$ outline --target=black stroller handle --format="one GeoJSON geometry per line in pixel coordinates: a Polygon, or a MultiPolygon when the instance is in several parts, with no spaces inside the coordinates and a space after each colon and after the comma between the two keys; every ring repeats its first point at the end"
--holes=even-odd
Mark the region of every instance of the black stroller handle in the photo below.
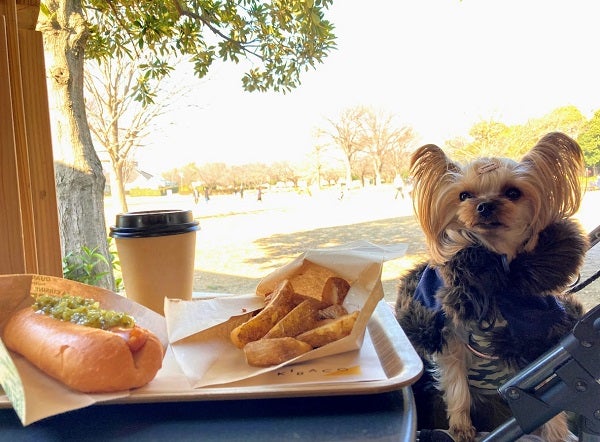
{"type": "Polygon", "coordinates": [[[483,439],[484,442],[507,442],[516,440],[521,436],[532,432],[562,411],[570,411],[579,415],[581,420],[579,441],[600,441],[600,355],[600,304],[589,311],[575,326],[572,332],[557,345],[520,372],[500,388],[499,392],[509,405],[514,416],[483,439]]]}

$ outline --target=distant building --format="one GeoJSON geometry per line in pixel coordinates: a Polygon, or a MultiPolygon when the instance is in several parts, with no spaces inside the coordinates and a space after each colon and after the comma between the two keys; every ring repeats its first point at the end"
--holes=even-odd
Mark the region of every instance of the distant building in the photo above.
{"type": "Polygon", "coordinates": [[[179,189],[177,184],[160,177],[155,176],[149,173],[140,170],[136,170],[137,175],[134,180],[124,185],[126,191],[131,195],[143,195],[141,194],[150,195],[148,194],[157,195],[165,195],[173,193],[177,193],[179,189]]]}

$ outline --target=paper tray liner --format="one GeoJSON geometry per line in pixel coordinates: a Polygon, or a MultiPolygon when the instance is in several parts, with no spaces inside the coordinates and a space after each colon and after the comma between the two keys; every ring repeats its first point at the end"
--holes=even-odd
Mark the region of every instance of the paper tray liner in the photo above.
{"type": "MultiPolygon", "coordinates": [[[[367,382],[350,382],[330,384],[264,385],[248,387],[225,386],[219,387],[209,387],[160,393],[148,393],[133,391],[129,396],[110,401],[100,402],[93,406],[105,404],[122,404],[190,401],[233,400],[268,398],[320,396],[331,395],[355,395],[383,393],[412,385],[421,375],[423,368],[422,362],[394,317],[391,307],[382,300],[377,306],[368,324],[368,330],[387,379],[367,382]]],[[[10,408],[11,404],[6,395],[0,395],[0,408],[10,408]]]]}

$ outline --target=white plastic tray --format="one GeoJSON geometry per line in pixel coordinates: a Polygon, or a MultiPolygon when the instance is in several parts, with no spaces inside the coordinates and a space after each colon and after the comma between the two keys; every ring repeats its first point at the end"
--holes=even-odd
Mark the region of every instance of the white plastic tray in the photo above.
{"type": "MultiPolygon", "coordinates": [[[[371,394],[387,392],[410,385],[420,377],[423,369],[422,363],[411,344],[396,320],[389,305],[382,301],[377,306],[368,325],[368,330],[387,379],[377,381],[361,382],[348,382],[332,384],[314,383],[316,384],[305,383],[294,385],[265,385],[246,387],[233,387],[221,386],[213,388],[209,387],[173,392],[150,393],[141,391],[133,391],[129,396],[105,403],[146,403],[188,401],[233,400],[265,398],[371,394]]],[[[10,408],[11,404],[6,395],[0,393],[0,408],[10,408]]]]}

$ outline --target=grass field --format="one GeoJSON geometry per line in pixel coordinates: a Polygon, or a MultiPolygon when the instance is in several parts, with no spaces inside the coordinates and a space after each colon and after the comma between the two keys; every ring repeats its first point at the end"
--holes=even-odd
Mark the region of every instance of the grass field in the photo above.
{"type": "MultiPolygon", "coordinates": [[[[406,256],[384,264],[382,279],[386,300],[394,300],[398,274],[427,255],[422,233],[413,215],[411,201],[399,197],[395,199],[395,191],[389,184],[347,191],[341,200],[339,190],[325,190],[311,194],[290,192],[263,192],[262,201],[257,200],[256,193],[245,191],[243,199],[239,195],[213,196],[207,203],[203,199],[196,205],[192,197],[177,194],[161,197],[128,197],[129,211],[172,208],[192,210],[202,226],[197,238],[194,291],[234,293],[252,293],[260,279],[297,256],[307,249],[342,244],[361,239],[380,245],[406,243],[408,247],[406,256]]],[[[600,203],[600,192],[588,192],[578,216],[588,231],[600,224],[597,208],[600,203]]],[[[585,304],[594,305],[600,301],[597,288],[593,285],[583,296],[585,304]]],[[[111,200],[106,199],[106,218],[109,225],[113,223],[117,212],[111,200]]],[[[590,254],[592,259],[589,265],[596,268],[600,263],[600,254],[590,254]]]]}

